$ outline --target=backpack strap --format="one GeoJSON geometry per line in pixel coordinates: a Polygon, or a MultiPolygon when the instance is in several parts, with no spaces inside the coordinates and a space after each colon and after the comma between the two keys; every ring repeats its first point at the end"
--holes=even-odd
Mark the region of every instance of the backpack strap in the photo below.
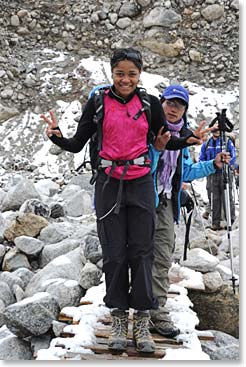
{"type": "Polygon", "coordinates": [[[94,99],[95,113],[96,112],[94,116],[94,121],[97,125],[97,148],[98,152],[101,150],[102,146],[102,124],[104,116],[104,94],[108,87],[104,87],[106,88],[99,89],[96,91],[93,97],[94,99]]]}
{"type": "MultiPolygon", "coordinates": [[[[94,91],[93,98],[94,99],[95,113],[93,122],[97,124],[97,130],[91,139],[92,143],[91,148],[95,150],[95,144],[96,146],[96,153],[94,150],[94,155],[91,151],[95,159],[95,155],[97,155],[97,161],[94,165],[93,163],[92,172],[93,175],[91,181],[92,185],[95,182],[97,174],[97,169],[102,167],[102,161],[98,153],[102,148],[103,130],[102,126],[104,117],[104,97],[105,93],[109,90],[110,86],[106,85],[94,91]]],[[[151,124],[151,108],[150,97],[147,93],[145,88],[137,88],[137,94],[142,104],[142,108],[137,112],[133,119],[136,120],[140,117],[143,112],[145,112],[147,120],[149,127],[147,137],[147,144],[149,145],[153,140],[154,135],[150,128],[151,124]]],[[[149,165],[149,161],[145,159],[144,163],[140,164],[144,166],[149,165]]],[[[136,163],[128,161],[127,164],[134,164],[136,163]]],[[[117,161],[115,165],[119,165],[117,161]]]]}
{"type": "MultiPolygon", "coordinates": [[[[229,139],[234,145],[233,139],[229,136],[227,136],[226,139],[226,148],[228,152],[229,150],[229,139]]],[[[206,143],[205,148],[205,152],[206,152],[208,148],[211,144],[211,142],[213,138],[211,136],[206,143]]],[[[221,144],[221,139],[220,142],[221,144]]],[[[214,147],[215,149],[215,146],[214,147]]],[[[211,157],[210,158],[211,160],[211,157]]]]}
{"type": "Polygon", "coordinates": [[[205,148],[205,150],[206,152],[209,145],[212,138],[211,136],[206,143],[205,148]]]}
{"type": "Polygon", "coordinates": [[[138,112],[134,117],[135,121],[144,111],[145,113],[149,127],[147,137],[147,143],[148,145],[153,142],[154,133],[153,132],[151,129],[151,106],[150,97],[147,92],[145,88],[138,88],[137,90],[137,94],[140,99],[141,102],[143,107],[138,112]]]}

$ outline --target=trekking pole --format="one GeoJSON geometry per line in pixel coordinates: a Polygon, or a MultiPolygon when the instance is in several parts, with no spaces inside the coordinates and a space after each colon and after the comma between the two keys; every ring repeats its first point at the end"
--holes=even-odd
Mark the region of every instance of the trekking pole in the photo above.
{"type": "Polygon", "coordinates": [[[212,255],[212,250],[210,246],[208,239],[209,241],[209,239],[207,235],[206,230],[202,216],[200,210],[200,208],[197,197],[195,193],[194,186],[193,188],[192,182],[190,183],[191,187],[193,196],[194,197],[196,210],[199,214],[200,220],[202,224],[205,237],[205,241],[207,242],[210,252],[212,255]]]}
{"type": "Polygon", "coordinates": [[[213,224],[213,209],[214,211],[213,204],[213,175],[211,175],[211,182],[210,195],[210,199],[211,215],[211,220],[213,224]]]}
{"type": "MultiPolygon", "coordinates": [[[[233,253],[233,248],[230,235],[231,231],[231,210],[230,206],[229,183],[229,166],[225,163],[223,163],[222,173],[223,181],[223,186],[225,202],[225,210],[227,225],[227,235],[230,252],[230,258],[231,272],[232,276],[231,278],[234,295],[235,293],[236,281],[237,279],[234,274],[233,253]]],[[[226,141],[225,132],[232,132],[233,126],[226,116],[226,109],[222,109],[222,113],[216,113],[217,117],[211,122],[210,127],[214,125],[218,121],[218,128],[220,132],[221,146],[221,151],[226,153],[226,141]]]]}

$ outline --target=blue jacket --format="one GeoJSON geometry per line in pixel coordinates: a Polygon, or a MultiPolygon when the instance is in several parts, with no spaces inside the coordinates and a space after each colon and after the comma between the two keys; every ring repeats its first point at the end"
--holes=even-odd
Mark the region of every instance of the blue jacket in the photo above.
{"type": "MultiPolygon", "coordinates": [[[[215,158],[215,157],[218,153],[222,151],[221,140],[219,136],[216,140],[211,137],[207,142],[203,143],[201,149],[199,159],[199,161],[207,161],[215,158]]],[[[231,159],[229,165],[233,165],[236,161],[236,150],[234,145],[231,139],[227,137],[227,145],[226,150],[230,153],[231,159]]],[[[222,170],[217,169],[216,172],[221,172],[222,170]]]]}
{"type": "MultiPolygon", "coordinates": [[[[190,155],[189,149],[186,147],[181,150],[181,153],[178,158],[177,167],[174,175],[172,181],[172,200],[174,217],[174,221],[178,224],[180,217],[180,197],[182,185],[183,182],[190,182],[196,179],[200,179],[216,172],[213,164],[213,160],[202,162],[194,163],[190,155]]],[[[152,166],[151,170],[154,181],[155,186],[156,200],[156,206],[158,206],[159,200],[156,181],[157,176],[158,164],[159,157],[161,153],[154,148],[153,145],[150,145],[149,154],[152,161],[152,166]]],[[[181,136],[185,136],[191,132],[187,127],[183,127],[180,133],[181,136]]]]}

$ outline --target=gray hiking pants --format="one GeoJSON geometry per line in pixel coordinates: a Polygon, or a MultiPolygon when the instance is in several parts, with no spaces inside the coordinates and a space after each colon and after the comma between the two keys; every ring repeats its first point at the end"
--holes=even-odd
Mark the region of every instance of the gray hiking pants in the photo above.
{"type": "MultiPolygon", "coordinates": [[[[220,221],[223,219],[222,212],[222,208],[225,214],[225,195],[223,181],[223,176],[221,172],[218,172],[207,177],[207,184],[206,186],[209,200],[212,210],[212,224],[216,225],[220,225],[220,221]]],[[[231,220],[234,221],[235,219],[235,206],[232,193],[232,184],[233,178],[231,172],[229,172],[229,190],[230,208],[231,220]]]]}
{"type": "Polygon", "coordinates": [[[159,309],[150,311],[152,321],[160,320],[164,320],[169,321],[168,311],[165,306],[167,299],[167,295],[169,287],[169,283],[168,272],[172,264],[172,258],[175,246],[175,235],[174,228],[173,211],[172,204],[171,200],[167,199],[166,204],[160,203],[156,211],[156,227],[154,239],[154,260],[152,270],[152,284],[154,296],[157,297],[159,304],[159,309]]]}

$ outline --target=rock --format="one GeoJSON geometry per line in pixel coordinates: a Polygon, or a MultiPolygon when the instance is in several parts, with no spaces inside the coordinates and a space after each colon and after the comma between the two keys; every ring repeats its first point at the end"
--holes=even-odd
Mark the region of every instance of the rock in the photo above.
{"type": "Polygon", "coordinates": [[[177,25],[177,24],[181,22],[181,16],[174,11],[175,10],[169,9],[167,10],[161,7],[156,7],[150,11],[148,15],[144,17],[143,21],[143,25],[146,29],[147,28],[154,26],[169,27],[173,27],[177,25]]]}
{"type": "Polygon", "coordinates": [[[100,242],[98,237],[97,236],[88,235],[85,239],[84,251],[84,255],[86,259],[95,264],[102,258],[102,251],[100,242]]]}
{"type": "Polygon", "coordinates": [[[0,264],[1,264],[5,254],[7,251],[6,247],[0,244],[0,264]]]}
{"type": "MultiPolygon", "coordinates": [[[[0,328],[5,324],[5,320],[4,319],[3,314],[5,307],[4,301],[1,299],[0,300],[0,328]]],[[[1,328],[0,330],[0,337],[1,335],[1,328]]],[[[0,338],[0,342],[1,344],[1,340],[0,338]]]]}
{"type": "Polygon", "coordinates": [[[35,199],[29,199],[22,204],[19,210],[20,213],[32,213],[43,217],[47,219],[50,217],[51,211],[48,205],[44,204],[41,200],[35,199]]]}
{"type": "Polygon", "coordinates": [[[76,217],[92,213],[92,200],[90,195],[84,190],[79,190],[81,191],[77,192],[73,195],[68,197],[65,202],[64,209],[66,213],[66,215],[74,217],[76,217]]]}
{"type": "Polygon", "coordinates": [[[33,335],[41,335],[47,332],[51,327],[53,320],[57,319],[60,310],[56,300],[48,293],[44,292],[39,292],[41,293],[37,293],[32,297],[26,298],[21,301],[7,307],[4,311],[3,315],[8,329],[16,335],[22,338],[33,335]]]}
{"type": "Polygon", "coordinates": [[[16,276],[21,279],[22,283],[22,289],[25,289],[27,285],[33,276],[34,274],[33,272],[26,268],[19,268],[12,273],[15,277],[16,276]]]}
{"type": "Polygon", "coordinates": [[[23,289],[25,288],[24,286],[24,282],[13,272],[11,273],[7,271],[2,271],[4,272],[0,272],[0,281],[6,282],[13,293],[13,287],[16,283],[17,284],[23,289]]]}
{"type": "Polygon", "coordinates": [[[40,268],[42,268],[59,256],[64,255],[70,251],[71,251],[80,246],[81,242],[80,240],[71,239],[69,238],[70,239],[65,239],[57,243],[44,246],[43,250],[40,256],[39,263],[40,268]]]}
{"type": "Polygon", "coordinates": [[[184,47],[184,45],[177,43],[178,42],[172,44],[161,41],[160,41],[153,39],[145,39],[141,41],[140,40],[141,45],[160,55],[168,57],[177,57],[181,52],[184,47]]]}
{"type": "Polygon", "coordinates": [[[213,4],[208,6],[201,11],[202,16],[208,21],[211,22],[224,16],[224,7],[223,5],[213,4]]]}
{"type": "Polygon", "coordinates": [[[22,340],[8,331],[8,333],[6,337],[5,338],[1,338],[1,332],[0,335],[0,360],[8,361],[10,360],[14,361],[27,360],[31,360],[32,358],[32,352],[30,346],[30,344],[26,341],[22,340]]]}
{"type": "Polygon", "coordinates": [[[0,210],[4,211],[11,210],[18,210],[20,207],[26,200],[34,198],[36,199],[40,199],[40,195],[39,194],[36,190],[34,185],[31,180],[29,180],[24,178],[20,180],[20,182],[15,186],[11,187],[7,194],[4,198],[2,202],[0,210]]]}
{"type": "Polygon", "coordinates": [[[31,269],[31,267],[27,257],[25,254],[19,252],[18,249],[14,248],[12,249],[10,249],[4,257],[3,263],[2,266],[3,271],[7,271],[11,272],[19,268],[23,268],[24,267],[30,269],[31,269]]]}
{"type": "Polygon", "coordinates": [[[198,329],[203,330],[212,329],[224,332],[224,333],[229,334],[237,338],[239,337],[239,295],[233,293],[232,286],[224,285],[221,289],[215,292],[211,293],[205,293],[204,291],[188,290],[188,296],[193,304],[193,309],[197,314],[199,321],[198,329]]]}
{"type": "Polygon", "coordinates": [[[58,279],[76,280],[78,283],[80,279],[80,274],[86,260],[83,254],[83,250],[79,247],[64,255],[59,256],[53,260],[42,269],[37,272],[32,278],[26,288],[25,293],[25,297],[29,297],[40,291],[45,292],[49,285],[53,283],[58,279]]]}
{"type": "MultiPolygon", "coordinates": [[[[38,336],[33,336],[30,338],[30,342],[31,348],[33,352],[33,357],[36,358],[38,350],[43,349],[48,349],[52,338],[51,333],[46,333],[46,334],[38,336]]],[[[54,321],[53,319],[52,323],[52,325],[54,321]]]]}
{"type": "Polygon", "coordinates": [[[138,15],[139,11],[139,10],[136,3],[134,3],[126,2],[125,4],[124,2],[120,9],[119,13],[119,17],[134,17],[138,15]]]}
{"type": "Polygon", "coordinates": [[[59,279],[59,278],[54,281],[54,282],[47,286],[46,291],[54,297],[57,301],[59,305],[60,309],[63,309],[64,307],[79,306],[80,302],[80,299],[84,296],[85,292],[85,290],[79,285],[77,281],[73,280],[63,279],[59,279]]]}
{"type": "Polygon", "coordinates": [[[14,107],[12,108],[6,107],[8,106],[2,106],[4,105],[0,104],[0,123],[9,119],[19,114],[20,113],[18,109],[14,107]]]}
{"type": "Polygon", "coordinates": [[[65,215],[65,211],[62,205],[58,203],[54,204],[52,204],[50,210],[51,208],[51,212],[50,214],[51,218],[57,218],[64,217],[65,215]]]}
{"type": "Polygon", "coordinates": [[[50,244],[57,243],[68,237],[70,237],[74,231],[74,229],[73,225],[67,222],[63,222],[59,223],[52,223],[47,226],[41,230],[40,234],[39,239],[40,240],[46,244],[50,244]]]}
{"type": "Polygon", "coordinates": [[[44,243],[41,241],[35,238],[27,236],[19,236],[14,239],[14,243],[15,243],[17,249],[27,255],[31,255],[36,256],[41,252],[44,246],[44,243]]]}
{"type": "Polygon", "coordinates": [[[52,325],[52,329],[55,335],[55,336],[59,337],[60,335],[63,331],[64,327],[68,326],[67,325],[66,323],[57,321],[55,320],[53,320],[52,325]]]}
{"type": "Polygon", "coordinates": [[[214,336],[214,340],[201,340],[202,350],[209,355],[211,360],[221,360],[219,361],[225,360],[240,361],[240,349],[239,340],[232,336],[217,330],[208,330],[214,336]]]}
{"type": "Polygon", "coordinates": [[[18,216],[4,232],[4,236],[8,241],[13,242],[16,237],[24,236],[35,237],[39,235],[42,229],[48,226],[48,221],[44,218],[31,213],[26,213],[28,214],[22,214],[18,216]]]}
{"type": "Polygon", "coordinates": [[[44,180],[40,180],[34,184],[36,189],[40,194],[40,195],[44,195],[49,197],[52,196],[57,193],[60,189],[60,185],[50,179],[42,179],[44,180]]]}
{"type": "Polygon", "coordinates": [[[203,274],[203,279],[205,287],[205,291],[208,292],[214,292],[219,290],[223,285],[223,281],[220,275],[219,271],[214,271],[212,272],[211,272],[203,274]]]}
{"type": "Polygon", "coordinates": [[[204,250],[200,248],[196,248],[191,250],[190,250],[187,255],[187,260],[181,260],[180,263],[183,267],[184,266],[191,268],[191,269],[206,273],[207,272],[213,271],[218,264],[219,264],[219,260],[215,257],[204,250]]]}
{"type": "Polygon", "coordinates": [[[79,283],[80,284],[82,288],[87,289],[91,288],[91,287],[99,284],[102,275],[102,271],[101,270],[97,268],[97,266],[93,264],[88,262],[89,263],[86,263],[81,272],[79,283]]]}
{"type": "Polygon", "coordinates": [[[14,294],[17,302],[21,301],[24,297],[25,299],[24,295],[24,291],[19,285],[15,284],[13,287],[14,294]]]}
{"type": "Polygon", "coordinates": [[[5,304],[3,305],[7,306],[16,302],[16,300],[13,292],[10,288],[8,284],[3,281],[0,280],[0,300],[5,304]]]}

